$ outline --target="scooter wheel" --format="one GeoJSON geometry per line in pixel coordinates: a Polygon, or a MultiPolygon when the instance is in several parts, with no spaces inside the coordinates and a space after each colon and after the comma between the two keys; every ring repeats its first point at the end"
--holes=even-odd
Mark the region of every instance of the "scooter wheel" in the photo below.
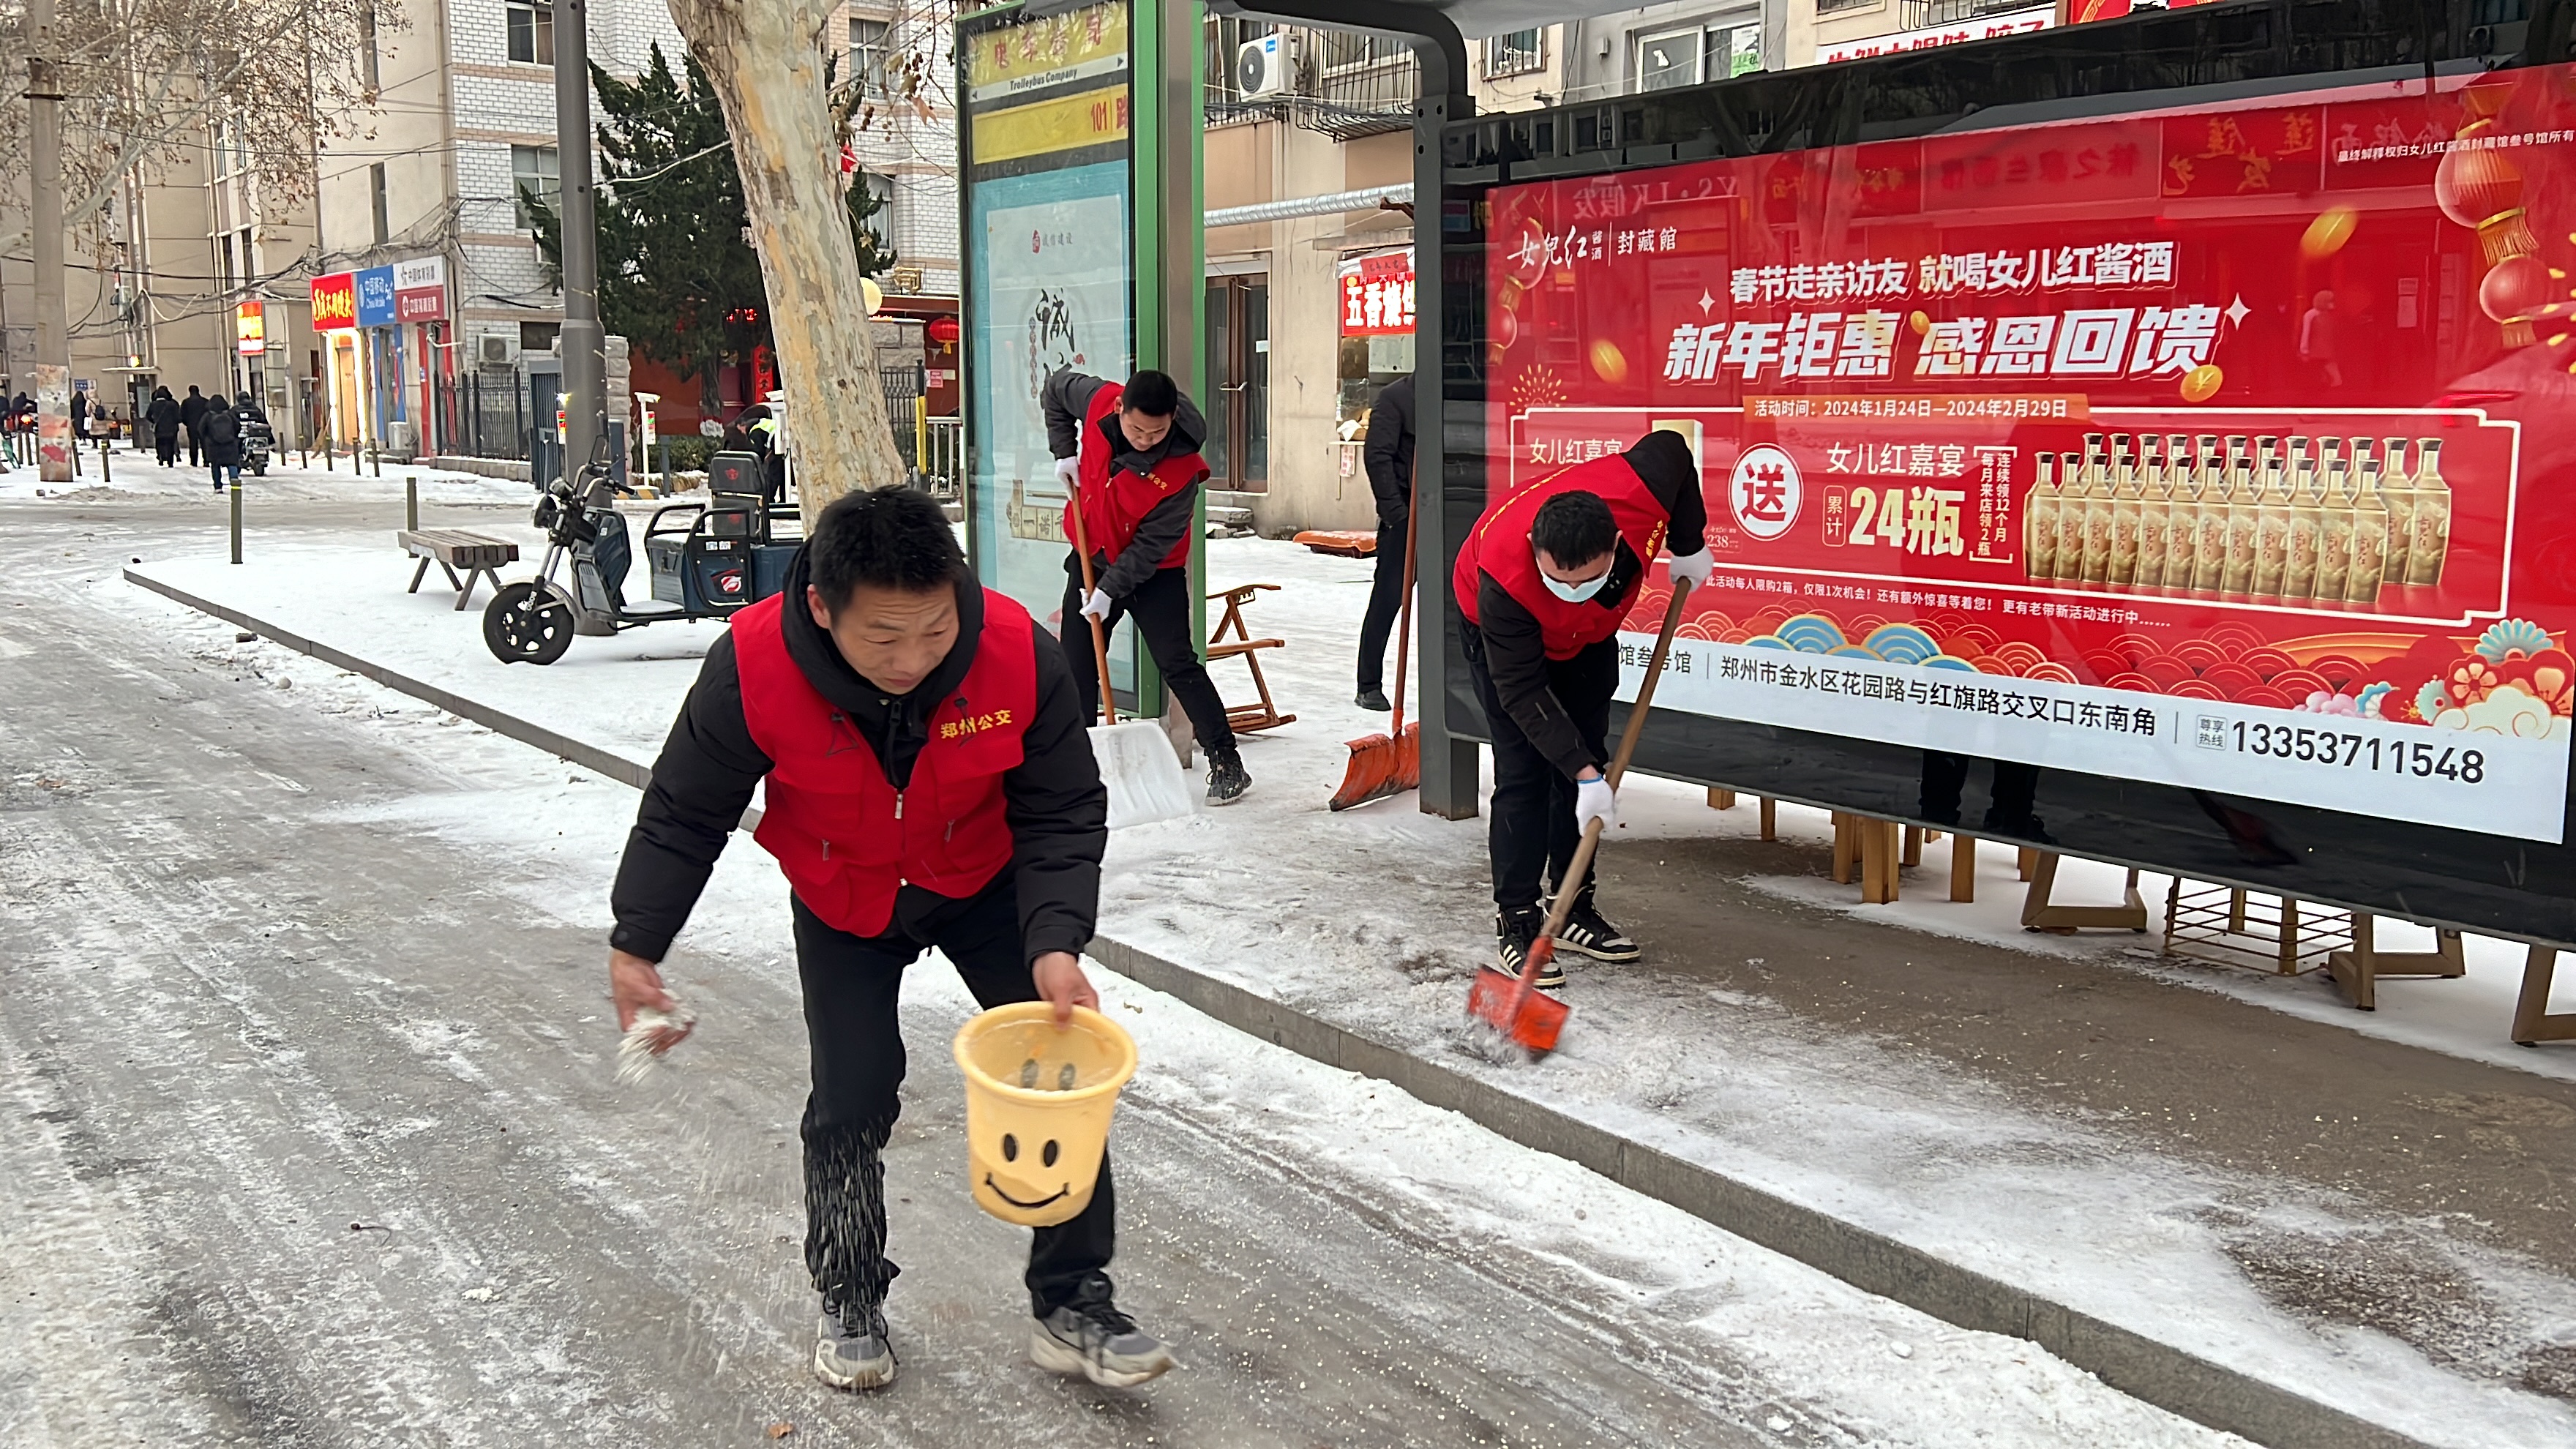
{"type": "Polygon", "coordinates": [[[575,631],[573,610],[559,592],[538,581],[523,581],[504,586],[488,604],[483,616],[483,635],[489,651],[503,663],[524,662],[541,665],[555,663],[568,649],[575,631]]]}

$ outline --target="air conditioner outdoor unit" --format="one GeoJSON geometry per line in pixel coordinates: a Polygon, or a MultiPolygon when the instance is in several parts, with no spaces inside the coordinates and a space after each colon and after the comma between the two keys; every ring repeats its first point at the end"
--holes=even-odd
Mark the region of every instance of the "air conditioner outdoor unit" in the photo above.
{"type": "Polygon", "coordinates": [[[515,339],[499,333],[486,333],[479,336],[478,360],[481,366],[497,368],[509,367],[515,360],[518,348],[515,339]]]}
{"type": "Polygon", "coordinates": [[[1234,77],[1238,93],[1247,98],[1278,94],[1291,89],[1290,58],[1283,35],[1274,32],[1240,44],[1236,58],[1234,77]]]}

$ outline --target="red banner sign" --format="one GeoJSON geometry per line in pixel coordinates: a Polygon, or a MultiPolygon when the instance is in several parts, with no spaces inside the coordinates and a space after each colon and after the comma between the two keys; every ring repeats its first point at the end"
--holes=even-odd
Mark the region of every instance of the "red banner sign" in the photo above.
{"type": "Polygon", "coordinates": [[[350,329],[356,326],[356,297],[353,273],[339,273],[314,278],[310,285],[311,324],[316,331],[350,329]]]}
{"type": "MultiPolygon", "coordinates": [[[[2563,838],[2576,629],[2576,425],[2567,405],[2576,353],[2576,84],[2561,70],[2314,92],[2201,111],[2018,128],[1506,187],[1492,194],[1488,311],[1495,488],[1514,486],[1669,426],[1696,442],[1719,562],[1659,706],[2556,842],[2563,838]]],[[[1664,606],[1656,588],[1629,623],[1650,635],[1664,606]]]]}
{"type": "Polygon", "coordinates": [[[1415,273],[1410,250],[1346,259],[1339,270],[1342,303],[1340,333],[1344,336],[1412,335],[1415,325],[1415,273]]]}

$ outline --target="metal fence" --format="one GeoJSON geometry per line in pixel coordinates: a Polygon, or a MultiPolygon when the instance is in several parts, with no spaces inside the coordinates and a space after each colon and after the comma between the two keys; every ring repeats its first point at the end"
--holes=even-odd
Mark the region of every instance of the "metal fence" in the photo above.
{"type": "Polygon", "coordinates": [[[519,460],[529,458],[531,425],[526,394],[517,373],[487,376],[473,373],[436,383],[437,440],[442,450],[463,456],[519,460]]]}

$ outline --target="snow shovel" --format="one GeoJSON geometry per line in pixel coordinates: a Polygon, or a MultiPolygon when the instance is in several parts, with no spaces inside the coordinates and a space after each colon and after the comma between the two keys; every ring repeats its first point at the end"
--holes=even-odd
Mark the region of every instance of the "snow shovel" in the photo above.
{"type": "MultiPolygon", "coordinates": [[[[1093,641],[1103,723],[1089,728],[1090,739],[1108,794],[1107,826],[1111,829],[1183,817],[1193,813],[1191,794],[1172,745],[1159,726],[1140,719],[1121,724],[1116,716],[1106,649],[1106,631],[1101,620],[1085,615],[1093,641]]],[[[1068,492],[1085,600],[1096,587],[1077,486],[1068,492]]]]}
{"type": "MultiPolygon", "coordinates": [[[[1563,1002],[1534,988],[1534,981],[1553,957],[1556,941],[1588,875],[1603,828],[1597,818],[1589,822],[1539,935],[1529,948],[1522,973],[1515,979],[1490,966],[1480,969],[1471,987],[1468,1014],[1494,1027],[1538,1058],[1554,1050],[1571,1009],[1563,1002]]],[[[1637,743],[1679,622],[1690,585],[1677,578],[1662,628],[1606,778],[1615,789],[1623,776],[1637,743]]]]}
{"type": "MultiPolygon", "coordinates": [[[[1396,637],[1397,659],[1390,732],[1369,735],[1347,742],[1351,753],[1344,780],[1328,803],[1330,810],[1337,812],[1420,787],[1419,725],[1405,723],[1407,659],[1412,642],[1411,618],[1415,588],[1416,511],[1409,506],[1407,524],[1400,623],[1396,637]]],[[[1418,461],[1412,482],[1413,504],[1418,504],[1418,461]]]]}

